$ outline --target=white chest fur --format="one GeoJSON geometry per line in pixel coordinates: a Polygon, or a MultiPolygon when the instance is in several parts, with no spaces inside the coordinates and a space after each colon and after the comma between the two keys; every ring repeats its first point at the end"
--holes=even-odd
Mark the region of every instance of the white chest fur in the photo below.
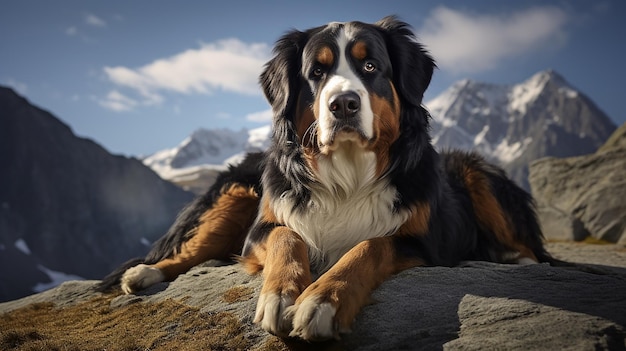
{"type": "Polygon", "coordinates": [[[409,212],[398,212],[394,210],[394,203],[397,197],[396,189],[385,179],[376,179],[375,173],[376,165],[376,154],[354,147],[345,147],[337,150],[330,156],[319,159],[317,176],[319,181],[311,190],[311,199],[304,210],[294,210],[295,199],[289,191],[271,204],[277,218],[300,235],[308,245],[310,257],[314,268],[319,271],[324,271],[334,264],[341,256],[358,243],[364,240],[393,234],[408,218],[409,212]]]}

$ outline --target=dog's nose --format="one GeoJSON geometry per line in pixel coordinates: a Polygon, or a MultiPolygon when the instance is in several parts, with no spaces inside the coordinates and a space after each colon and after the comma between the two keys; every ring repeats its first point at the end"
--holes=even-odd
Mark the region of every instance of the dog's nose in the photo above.
{"type": "Polygon", "coordinates": [[[329,108],[335,117],[339,119],[354,117],[360,108],[360,97],[356,93],[352,92],[343,93],[334,95],[330,98],[329,103],[329,108]]]}

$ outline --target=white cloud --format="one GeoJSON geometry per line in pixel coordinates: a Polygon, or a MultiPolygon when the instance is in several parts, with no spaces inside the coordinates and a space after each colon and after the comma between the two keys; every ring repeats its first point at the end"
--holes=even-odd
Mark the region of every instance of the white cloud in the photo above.
{"type": "Polygon", "coordinates": [[[253,113],[246,115],[246,120],[254,122],[271,122],[273,117],[273,114],[272,109],[262,111],[253,113]]]}
{"type": "Polygon", "coordinates": [[[110,67],[104,67],[104,73],[110,81],[119,86],[133,89],[146,101],[160,103],[163,99],[158,92],[173,92],[183,94],[210,94],[217,90],[220,90],[249,95],[256,95],[261,93],[257,82],[263,66],[270,54],[270,49],[268,45],[261,43],[248,44],[236,39],[227,39],[215,43],[203,44],[197,49],[190,49],[172,56],[158,59],[139,68],[130,68],[122,66],[110,67]]]}
{"type": "Polygon", "coordinates": [[[129,111],[133,109],[139,104],[137,101],[122,94],[118,90],[114,90],[109,92],[105,98],[98,101],[100,105],[106,108],[114,111],[119,112],[129,111]]]}
{"type": "Polygon", "coordinates": [[[92,26],[97,27],[106,27],[106,22],[100,18],[92,14],[86,14],[84,18],[85,23],[92,26]]]}
{"type": "Polygon", "coordinates": [[[441,6],[433,11],[421,29],[417,31],[418,36],[435,58],[439,67],[453,73],[470,73],[484,71],[495,68],[502,60],[524,54],[541,54],[536,51],[547,47],[562,45],[567,37],[564,28],[569,19],[567,14],[562,10],[555,7],[536,7],[514,13],[497,15],[481,15],[466,13],[441,6]]]}

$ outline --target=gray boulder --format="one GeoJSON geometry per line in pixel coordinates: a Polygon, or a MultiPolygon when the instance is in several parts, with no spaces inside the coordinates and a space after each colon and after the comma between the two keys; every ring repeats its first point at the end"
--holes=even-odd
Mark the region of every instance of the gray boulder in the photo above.
{"type": "MultiPolygon", "coordinates": [[[[618,350],[626,348],[626,268],[626,254],[620,245],[595,245],[590,252],[600,260],[611,256],[611,261],[623,267],[593,266],[602,275],[544,265],[524,266],[472,262],[460,267],[424,267],[411,269],[401,273],[384,283],[373,293],[373,303],[363,309],[354,323],[352,333],[344,335],[341,340],[315,344],[310,344],[294,340],[282,340],[268,334],[252,323],[256,302],[261,286],[261,278],[244,274],[238,265],[216,266],[210,262],[196,267],[173,282],[159,284],[137,295],[106,296],[92,291],[96,281],[68,282],[52,290],[19,300],[0,304],[0,342],[10,334],[23,350],[53,336],[51,330],[30,321],[28,333],[20,334],[19,328],[10,329],[2,322],[15,320],[18,313],[31,309],[41,314],[43,303],[53,302],[59,311],[90,308],[95,312],[94,321],[82,320],[81,327],[93,322],[95,331],[107,322],[109,333],[87,341],[88,335],[80,335],[94,349],[104,347],[107,338],[113,339],[121,333],[133,335],[134,339],[131,349],[212,349],[295,350],[476,350],[495,349],[518,350],[551,350],[572,349],[618,350]],[[192,327],[183,327],[183,321],[167,316],[153,324],[146,322],[154,312],[151,306],[171,305],[174,300],[177,310],[188,309],[184,316],[184,320],[200,320],[192,327]],[[211,335],[223,335],[223,328],[231,328],[229,334],[220,341],[203,340],[200,333],[209,326],[211,335]],[[123,316],[137,311],[142,316],[142,322],[127,323],[123,316]],[[230,323],[212,323],[215,317],[229,315],[230,323]],[[154,329],[160,333],[157,341],[147,342],[154,329]],[[37,335],[37,340],[29,340],[27,335],[37,335]]],[[[566,253],[567,258],[581,258],[571,253],[584,251],[569,243],[566,250],[561,242],[557,248],[566,253]]],[[[76,346],[79,340],[69,339],[63,347],[76,346]]],[[[53,340],[48,342],[47,347],[57,347],[53,340]]]]}
{"type": "Polygon", "coordinates": [[[626,147],[624,143],[626,136],[626,125],[618,129],[604,146],[597,153],[571,158],[546,158],[533,162],[530,167],[530,185],[539,209],[539,214],[547,239],[562,239],[581,240],[589,235],[595,238],[611,242],[626,242],[626,147]],[[582,229],[578,223],[582,224],[582,229]]]}

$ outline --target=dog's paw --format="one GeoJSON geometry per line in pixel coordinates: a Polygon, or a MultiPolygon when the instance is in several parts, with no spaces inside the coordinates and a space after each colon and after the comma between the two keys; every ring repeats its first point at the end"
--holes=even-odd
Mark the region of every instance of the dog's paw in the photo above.
{"type": "MultiPolygon", "coordinates": [[[[324,302],[317,296],[313,295],[305,298],[299,303],[288,308],[285,313],[285,319],[290,320],[293,327],[290,336],[304,339],[310,341],[319,341],[334,338],[339,340],[339,327],[335,319],[337,309],[329,302],[324,302]]],[[[350,332],[347,328],[340,332],[350,332]]]]}
{"type": "Polygon", "coordinates": [[[291,329],[291,321],[284,318],[284,313],[286,309],[294,303],[294,298],[288,295],[281,295],[274,293],[262,293],[259,297],[255,314],[254,323],[260,323],[261,328],[270,333],[280,336],[287,336],[287,335],[291,329]]]}
{"type": "Polygon", "coordinates": [[[164,274],[157,268],[143,264],[138,265],[128,269],[123,275],[121,279],[121,289],[126,294],[130,294],[149,287],[164,280],[164,274]]]}

